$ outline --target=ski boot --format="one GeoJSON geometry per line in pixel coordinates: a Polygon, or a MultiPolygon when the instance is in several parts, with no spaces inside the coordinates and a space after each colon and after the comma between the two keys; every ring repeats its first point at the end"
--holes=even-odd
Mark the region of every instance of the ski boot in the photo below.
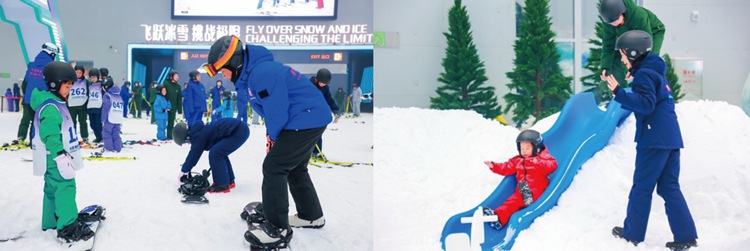
{"type": "MultiPolygon", "coordinates": [[[[492,215],[496,215],[494,211],[491,208],[487,207],[483,207],[483,215],[487,216],[492,215]]],[[[494,222],[489,222],[490,226],[495,229],[498,230],[499,230],[502,228],[502,224],[498,221],[492,221],[494,222]]]]}
{"type": "Polygon", "coordinates": [[[301,228],[312,228],[317,229],[321,228],[325,225],[325,221],[324,217],[321,216],[320,218],[313,220],[308,220],[302,219],[296,214],[294,215],[289,215],[288,218],[289,225],[292,227],[301,228]]]}
{"type": "Polygon", "coordinates": [[[263,204],[258,202],[255,206],[255,207],[251,209],[247,207],[245,209],[240,215],[242,219],[246,221],[248,225],[250,225],[254,223],[257,224],[262,223],[266,221],[263,210],[263,204]]]}
{"type": "Polygon", "coordinates": [[[293,236],[293,231],[290,229],[282,229],[276,227],[266,221],[257,225],[253,224],[249,225],[249,229],[245,232],[244,236],[251,246],[251,250],[277,250],[287,248],[293,236]]]}
{"type": "Polygon", "coordinates": [[[635,246],[636,246],[640,243],[639,242],[633,241],[624,236],[624,229],[621,227],[615,227],[612,229],[612,233],[615,237],[620,238],[627,241],[627,242],[631,243],[635,246]]]}
{"type": "Polygon", "coordinates": [[[697,241],[695,240],[689,240],[691,241],[679,242],[668,242],[666,243],[666,247],[674,251],[685,251],[689,250],[690,247],[697,247],[697,241]]]}
{"type": "Polygon", "coordinates": [[[58,234],[57,237],[60,242],[66,243],[70,243],[80,241],[85,241],[93,237],[95,233],[90,229],[86,223],[79,219],[76,219],[73,223],[67,226],[62,229],[58,230],[58,234]]]}
{"type": "Polygon", "coordinates": [[[228,185],[216,185],[214,182],[206,191],[209,193],[229,193],[230,191],[230,186],[228,185]]]}

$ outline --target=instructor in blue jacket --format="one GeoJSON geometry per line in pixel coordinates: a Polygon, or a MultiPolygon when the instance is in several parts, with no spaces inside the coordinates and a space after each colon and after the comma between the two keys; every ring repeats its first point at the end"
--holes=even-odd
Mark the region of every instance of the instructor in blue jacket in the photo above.
{"type": "Polygon", "coordinates": [[[235,36],[225,36],[220,38],[211,46],[208,57],[208,63],[203,67],[211,77],[219,73],[234,82],[238,90],[249,90],[250,102],[252,108],[265,118],[267,135],[267,154],[263,163],[262,203],[265,220],[260,228],[251,228],[245,234],[245,239],[254,246],[277,247],[286,245],[292,237],[291,227],[321,228],[324,224],[323,214],[318,197],[307,168],[312,148],[332,119],[331,111],[320,91],[315,88],[306,77],[290,67],[274,61],[273,54],[263,46],[245,45],[235,36]],[[291,193],[296,205],[298,215],[289,215],[287,187],[291,193]]]}
{"type": "Polygon", "coordinates": [[[21,88],[24,90],[23,103],[23,115],[18,130],[17,137],[17,141],[24,141],[29,131],[30,124],[35,112],[30,105],[31,96],[34,89],[38,89],[41,91],[46,91],[47,87],[43,75],[43,70],[46,65],[54,60],[56,56],[60,51],[56,45],[52,43],[46,43],[42,45],[42,50],[38,53],[33,62],[29,63],[21,88]]]}
{"type": "Polygon", "coordinates": [[[653,192],[656,186],[656,193],[664,199],[667,217],[674,240],[665,244],[671,250],[686,250],[697,245],[697,231],[686,201],[680,189],[679,181],[680,165],[680,149],[684,147],[675,110],[675,105],[669,85],[664,75],[666,71],[666,64],[658,55],[650,53],[652,46],[652,37],[644,31],[634,30],[622,34],[617,40],[615,48],[620,52],[621,60],[627,67],[633,77],[631,94],[621,88],[613,76],[607,76],[608,87],[612,90],[615,101],[621,103],[623,108],[632,111],[637,119],[635,138],[637,143],[635,169],[627,210],[624,227],[614,227],[612,234],[636,245],[644,241],[650,212],[653,192]]]}
{"type": "Polygon", "coordinates": [[[205,88],[200,81],[201,76],[198,71],[194,70],[189,73],[189,77],[190,79],[183,93],[184,102],[183,107],[188,126],[192,126],[196,123],[203,123],[202,117],[207,113],[205,92],[205,88]]]}

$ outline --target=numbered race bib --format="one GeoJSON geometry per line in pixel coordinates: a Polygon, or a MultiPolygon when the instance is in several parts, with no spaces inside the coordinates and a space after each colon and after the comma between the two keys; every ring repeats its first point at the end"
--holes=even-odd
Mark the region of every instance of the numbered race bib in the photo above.
{"type": "Polygon", "coordinates": [[[109,111],[108,118],[109,123],[116,124],[122,124],[124,120],[123,115],[124,107],[124,103],[122,99],[119,95],[110,95],[109,93],[105,94],[108,96],[111,102],[111,106],[109,111]]]}
{"type": "Polygon", "coordinates": [[[77,107],[81,106],[85,104],[89,97],[89,93],[87,92],[86,83],[86,79],[76,81],[71,89],[70,93],[68,97],[68,107],[77,107]]]}
{"type": "Polygon", "coordinates": [[[97,83],[90,85],[89,89],[88,102],[88,108],[101,108],[102,106],[103,99],[102,95],[101,83],[97,83]]]}

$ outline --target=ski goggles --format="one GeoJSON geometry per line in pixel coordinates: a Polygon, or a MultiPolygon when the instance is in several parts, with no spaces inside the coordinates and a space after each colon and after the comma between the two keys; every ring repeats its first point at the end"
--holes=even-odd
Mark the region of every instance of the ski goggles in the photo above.
{"type": "Polygon", "coordinates": [[[231,58],[240,42],[239,38],[233,35],[232,34],[231,39],[228,47],[222,56],[215,62],[211,64],[207,63],[202,66],[208,75],[211,77],[215,76],[218,72],[229,60],[231,58]]]}

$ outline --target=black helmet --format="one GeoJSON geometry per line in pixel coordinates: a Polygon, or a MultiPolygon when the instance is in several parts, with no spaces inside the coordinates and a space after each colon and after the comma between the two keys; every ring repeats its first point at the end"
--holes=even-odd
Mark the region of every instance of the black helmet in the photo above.
{"type": "Polygon", "coordinates": [[[70,65],[64,62],[54,61],[49,63],[44,67],[43,74],[45,81],[47,87],[49,91],[59,96],[58,92],[63,82],[72,82],[77,79],[75,71],[70,65]]]}
{"type": "Polygon", "coordinates": [[[110,79],[104,79],[101,86],[103,87],[101,88],[105,91],[109,90],[113,85],[114,87],[114,82],[110,79]]]}
{"type": "Polygon", "coordinates": [[[190,80],[196,81],[196,77],[200,75],[200,72],[196,70],[194,70],[190,72],[189,75],[190,80]]]}
{"type": "Polygon", "coordinates": [[[88,74],[89,76],[90,77],[95,76],[99,78],[100,78],[100,73],[99,69],[95,68],[91,68],[93,69],[90,69],[88,74]]]}
{"type": "Polygon", "coordinates": [[[620,16],[622,14],[626,12],[626,7],[623,0],[601,0],[599,8],[600,16],[604,22],[609,23],[616,21],[620,16]]]}
{"type": "Polygon", "coordinates": [[[222,97],[225,99],[230,99],[232,96],[232,92],[230,91],[225,91],[222,93],[222,97]]]}
{"type": "Polygon", "coordinates": [[[331,73],[328,69],[324,68],[322,68],[317,71],[316,78],[319,82],[321,82],[325,84],[327,84],[330,82],[331,78],[331,73]]]}
{"type": "Polygon", "coordinates": [[[188,136],[188,127],[186,123],[182,122],[181,123],[177,123],[174,127],[172,133],[173,139],[176,144],[180,146],[185,143],[188,136]]]}
{"type": "Polygon", "coordinates": [[[85,79],[85,76],[83,74],[85,73],[85,69],[83,65],[79,65],[77,64],[74,68],[75,71],[81,71],[82,77],[81,75],[81,79],[85,79]]]}
{"type": "Polygon", "coordinates": [[[109,76],[109,72],[107,68],[106,68],[103,67],[99,69],[101,75],[104,76],[109,76]]]}
{"type": "Polygon", "coordinates": [[[530,142],[533,146],[532,156],[535,156],[540,153],[543,149],[543,140],[542,135],[538,132],[534,130],[525,130],[520,133],[517,137],[516,141],[517,145],[517,149],[520,156],[521,152],[520,147],[520,142],[527,141],[525,142],[530,142]]]}
{"type": "Polygon", "coordinates": [[[168,73],[167,78],[168,79],[171,81],[174,75],[178,75],[178,72],[176,70],[172,70],[168,73]]]}
{"type": "Polygon", "coordinates": [[[220,38],[214,42],[209,51],[207,64],[204,64],[203,67],[206,71],[209,77],[212,77],[216,75],[220,69],[225,68],[233,72],[231,81],[235,82],[238,80],[244,59],[243,52],[244,47],[239,38],[233,35],[228,35],[220,38]]]}
{"type": "Polygon", "coordinates": [[[619,50],[624,49],[628,59],[632,65],[647,55],[652,49],[652,38],[647,32],[639,30],[632,30],[624,33],[616,40],[615,50],[619,50]]]}

